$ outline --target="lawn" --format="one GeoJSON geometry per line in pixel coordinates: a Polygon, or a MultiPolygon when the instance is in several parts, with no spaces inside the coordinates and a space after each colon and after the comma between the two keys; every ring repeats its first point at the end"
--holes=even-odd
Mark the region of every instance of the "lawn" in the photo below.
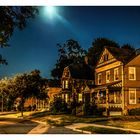
{"type": "Polygon", "coordinates": [[[103,128],[91,126],[87,126],[89,127],[76,128],[84,131],[89,131],[93,134],[136,134],[136,133],[128,131],[120,130],[117,129],[103,128]]]}
{"type": "Polygon", "coordinates": [[[136,120],[131,121],[127,120],[116,120],[112,121],[114,120],[108,120],[110,121],[100,122],[96,122],[99,124],[104,124],[105,125],[118,127],[131,129],[135,129],[140,130],[140,121],[136,120]]]}

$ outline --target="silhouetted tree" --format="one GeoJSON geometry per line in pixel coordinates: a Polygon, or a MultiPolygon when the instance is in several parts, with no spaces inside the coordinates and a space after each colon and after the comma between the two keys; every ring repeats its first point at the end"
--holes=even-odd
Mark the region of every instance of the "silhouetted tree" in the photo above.
{"type": "Polygon", "coordinates": [[[121,48],[126,49],[127,51],[131,51],[129,52],[131,53],[135,51],[135,48],[129,44],[125,44],[121,46],[121,48]]]}
{"type": "Polygon", "coordinates": [[[38,12],[38,11],[37,7],[29,6],[1,6],[0,9],[0,46],[3,47],[9,46],[8,42],[10,37],[11,37],[15,29],[17,28],[21,30],[25,28],[27,24],[27,20],[31,18],[34,18],[35,16],[38,12]]]}
{"type": "MultiPolygon", "coordinates": [[[[14,30],[17,29],[21,30],[25,28],[27,24],[28,19],[33,18],[37,15],[38,11],[38,8],[37,7],[29,6],[1,6],[0,9],[0,47],[5,47],[9,46],[9,42],[8,44],[10,38],[13,34],[14,30]]],[[[6,60],[1,57],[0,58],[0,64],[7,64],[6,60]]]]}
{"type": "Polygon", "coordinates": [[[120,47],[119,44],[112,40],[105,38],[99,38],[95,39],[92,43],[92,47],[89,48],[87,54],[89,60],[88,61],[90,65],[95,66],[97,62],[97,61],[99,58],[99,57],[105,46],[117,47],[118,49],[120,47]]]}
{"type": "Polygon", "coordinates": [[[65,43],[61,45],[62,44],[57,44],[58,48],[58,55],[59,57],[56,64],[55,63],[55,67],[51,72],[52,77],[57,78],[55,79],[60,79],[62,75],[62,73],[65,67],[73,63],[82,63],[84,61],[84,57],[86,53],[87,52],[83,49],[81,47],[78,42],[72,39],[68,40],[65,43]]]}

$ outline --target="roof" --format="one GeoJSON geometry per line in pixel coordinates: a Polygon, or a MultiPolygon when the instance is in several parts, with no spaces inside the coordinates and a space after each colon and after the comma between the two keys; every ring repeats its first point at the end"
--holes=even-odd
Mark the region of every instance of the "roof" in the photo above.
{"type": "Polygon", "coordinates": [[[93,80],[94,76],[94,73],[92,68],[88,65],[84,63],[85,64],[81,63],[72,63],[74,64],[70,64],[68,67],[70,71],[71,75],[72,78],[79,79],[93,80]]]}
{"type": "Polygon", "coordinates": [[[108,50],[116,59],[125,63],[131,59],[133,56],[134,58],[135,53],[130,51],[130,50],[122,48],[110,47],[106,47],[108,50]]]}
{"type": "Polygon", "coordinates": [[[133,51],[132,57],[125,63],[127,64],[128,63],[139,55],[140,55],[140,49],[137,49],[134,53],[133,51]]]}

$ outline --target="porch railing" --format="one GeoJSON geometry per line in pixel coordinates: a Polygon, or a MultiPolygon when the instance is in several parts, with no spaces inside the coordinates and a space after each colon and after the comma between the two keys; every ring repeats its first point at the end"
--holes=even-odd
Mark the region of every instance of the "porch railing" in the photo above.
{"type": "MultiPolygon", "coordinates": [[[[122,108],[122,104],[112,103],[107,104],[109,105],[109,108],[122,108]]],[[[106,104],[99,104],[98,106],[101,108],[106,108],[106,104]]]]}

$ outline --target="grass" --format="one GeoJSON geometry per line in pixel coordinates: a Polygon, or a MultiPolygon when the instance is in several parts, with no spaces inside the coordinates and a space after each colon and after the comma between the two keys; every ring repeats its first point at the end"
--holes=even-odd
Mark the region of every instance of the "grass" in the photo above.
{"type": "Polygon", "coordinates": [[[130,131],[119,130],[117,129],[103,128],[91,126],[88,127],[84,127],[80,128],[77,128],[84,131],[89,131],[93,133],[91,134],[138,134],[130,131]]]}
{"type": "Polygon", "coordinates": [[[48,124],[55,126],[60,126],[71,125],[73,123],[91,123],[101,121],[105,121],[109,119],[104,117],[100,118],[86,118],[78,117],[70,115],[51,115],[51,118],[47,119],[46,120],[48,124]]]}

